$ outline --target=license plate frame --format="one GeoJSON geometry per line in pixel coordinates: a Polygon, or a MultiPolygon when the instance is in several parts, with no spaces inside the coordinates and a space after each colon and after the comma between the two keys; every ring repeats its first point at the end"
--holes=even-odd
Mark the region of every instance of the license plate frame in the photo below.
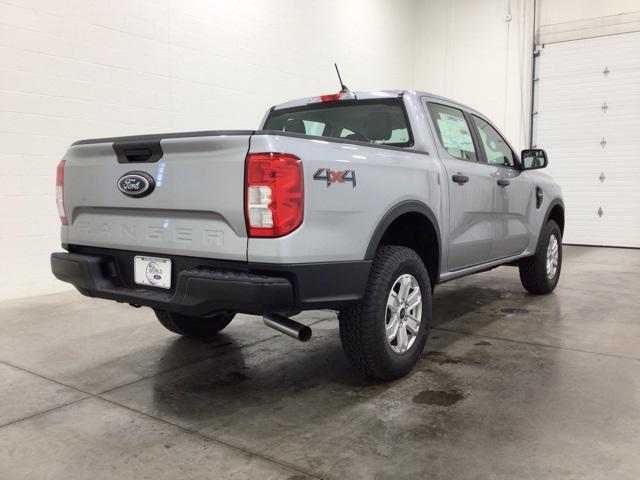
{"type": "Polygon", "coordinates": [[[142,255],[134,256],[134,280],[136,284],[141,285],[170,290],[171,286],[172,263],[171,259],[142,255]]]}

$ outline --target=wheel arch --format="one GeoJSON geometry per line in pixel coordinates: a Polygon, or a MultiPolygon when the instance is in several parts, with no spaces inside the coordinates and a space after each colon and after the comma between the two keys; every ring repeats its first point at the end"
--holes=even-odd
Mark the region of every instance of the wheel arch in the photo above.
{"type": "Polygon", "coordinates": [[[540,230],[536,244],[536,251],[539,249],[542,238],[542,232],[546,225],[549,220],[554,220],[558,225],[563,236],[564,232],[565,223],[564,212],[564,205],[563,201],[559,198],[554,198],[550,203],[546,211],[545,215],[544,220],[540,226],[540,230]]]}
{"type": "Polygon", "coordinates": [[[438,221],[433,211],[425,203],[415,200],[408,200],[400,203],[391,208],[383,217],[377,225],[371,238],[365,256],[365,260],[372,260],[379,246],[385,244],[406,246],[415,250],[422,259],[429,274],[432,286],[438,282],[440,273],[441,247],[441,239],[438,221]],[[410,234],[401,238],[399,234],[408,230],[410,234]]]}
{"type": "Polygon", "coordinates": [[[564,204],[562,200],[557,198],[552,201],[547,209],[543,226],[550,220],[554,220],[560,228],[562,234],[564,234],[565,222],[565,211],[564,204]]]}

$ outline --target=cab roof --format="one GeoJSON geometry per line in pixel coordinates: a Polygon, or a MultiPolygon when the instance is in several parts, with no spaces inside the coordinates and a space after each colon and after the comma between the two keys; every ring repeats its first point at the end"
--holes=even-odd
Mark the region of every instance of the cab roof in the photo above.
{"type": "MultiPolygon", "coordinates": [[[[432,99],[440,100],[448,103],[457,105],[467,110],[481,115],[481,113],[471,107],[452,99],[424,91],[408,90],[369,90],[365,91],[353,91],[349,92],[359,100],[386,99],[395,98],[399,98],[405,95],[410,95],[418,97],[428,97],[432,99]]],[[[312,96],[295,99],[273,106],[271,110],[278,110],[303,106],[313,103],[320,103],[320,95],[312,96]]]]}

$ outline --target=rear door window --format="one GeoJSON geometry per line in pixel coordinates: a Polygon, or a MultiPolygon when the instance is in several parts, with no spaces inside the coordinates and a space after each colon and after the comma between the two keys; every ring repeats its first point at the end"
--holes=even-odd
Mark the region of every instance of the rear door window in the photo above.
{"type": "Polygon", "coordinates": [[[438,138],[443,148],[452,156],[458,159],[476,161],[478,160],[469,126],[462,111],[458,109],[441,104],[429,103],[428,107],[437,131],[438,138]]]}

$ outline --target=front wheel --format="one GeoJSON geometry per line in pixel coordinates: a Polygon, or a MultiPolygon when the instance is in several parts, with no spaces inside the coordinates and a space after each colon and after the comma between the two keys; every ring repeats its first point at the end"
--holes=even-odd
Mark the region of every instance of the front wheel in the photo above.
{"type": "Polygon", "coordinates": [[[189,316],[162,310],[154,309],[157,318],[163,326],[172,332],[185,336],[197,338],[209,338],[225,328],[235,317],[235,313],[231,312],[222,312],[206,317],[199,317],[189,316]]]}
{"type": "Polygon", "coordinates": [[[420,357],[426,341],[431,317],[432,293],[428,273],[422,261],[415,251],[405,247],[391,246],[383,246],[377,252],[373,262],[365,294],[360,304],[340,311],[339,316],[340,333],[343,349],[352,363],[368,376],[379,379],[386,380],[398,378],[408,373],[414,366],[420,357]]]}
{"type": "Polygon", "coordinates": [[[522,284],[527,291],[533,294],[548,294],[554,290],[558,282],[560,274],[562,261],[562,234],[560,228],[554,220],[549,220],[542,230],[541,235],[536,253],[532,256],[519,260],[519,271],[522,284]]]}

